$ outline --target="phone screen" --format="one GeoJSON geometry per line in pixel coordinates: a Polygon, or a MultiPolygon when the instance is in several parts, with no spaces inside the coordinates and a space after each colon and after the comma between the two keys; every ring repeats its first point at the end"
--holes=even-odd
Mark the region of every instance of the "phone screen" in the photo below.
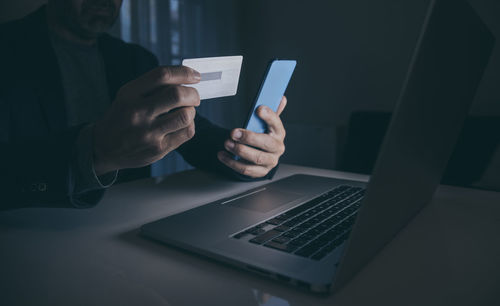
{"type": "Polygon", "coordinates": [[[296,65],[296,60],[273,60],[269,65],[264,79],[262,83],[248,118],[245,129],[258,133],[263,133],[267,132],[267,126],[264,121],[257,116],[256,109],[263,104],[267,106],[276,112],[290,80],[296,65]]]}

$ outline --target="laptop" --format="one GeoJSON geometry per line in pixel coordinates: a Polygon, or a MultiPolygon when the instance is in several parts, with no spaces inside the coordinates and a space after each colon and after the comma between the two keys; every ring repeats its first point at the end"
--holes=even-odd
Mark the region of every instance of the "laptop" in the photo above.
{"type": "Polygon", "coordinates": [[[387,244],[431,199],[439,183],[472,102],[493,48],[494,38],[471,7],[464,0],[432,0],[429,5],[404,84],[369,183],[308,175],[294,175],[142,226],[141,233],[146,237],[285,282],[317,292],[334,291],[341,287],[387,244]]]}

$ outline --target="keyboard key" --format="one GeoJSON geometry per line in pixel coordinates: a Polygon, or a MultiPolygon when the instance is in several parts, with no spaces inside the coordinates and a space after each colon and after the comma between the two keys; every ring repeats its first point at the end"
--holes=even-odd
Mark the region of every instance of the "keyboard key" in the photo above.
{"type": "Polygon", "coordinates": [[[252,233],[252,234],[258,236],[256,235],[260,235],[266,232],[265,231],[265,230],[261,228],[257,228],[259,229],[255,229],[252,233]]]}
{"type": "Polygon", "coordinates": [[[273,219],[267,221],[268,224],[277,225],[281,224],[284,221],[282,220],[277,218],[273,218],[273,219]]]}
{"type": "Polygon", "coordinates": [[[323,250],[330,252],[334,250],[338,245],[332,242],[332,243],[329,244],[322,249],[323,250]]]}
{"type": "Polygon", "coordinates": [[[317,215],[318,218],[322,218],[323,219],[327,218],[331,216],[328,212],[325,211],[317,215]]]}
{"type": "Polygon", "coordinates": [[[285,221],[290,217],[285,214],[287,213],[284,213],[276,217],[275,218],[275,219],[279,219],[280,220],[285,221]]]}
{"type": "Polygon", "coordinates": [[[320,260],[326,256],[326,255],[330,253],[330,251],[323,249],[313,255],[311,258],[315,260],[320,260]]]}
{"type": "Polygon", "coordinates": [[[302,222],[302,220],[296,218],[292,219],[282,224],[289,227],[292,227],[302,222]]]}
{"type": "Polygon", "coordinates": [[[342,222],[342,223],[336,226],[335,228],[342,231],[346,230],[348,227],[348,225],[344,222],[342,222]]]}
{"type": "Polygon", "coordinates": [[[308,244],[302,249],[297,252],[297,254],[301,256],[308,257],[316,252],[329,243],[328,241],[324,241],[316,239],[317,240],[315,240],[308,244]],[[301,252],[301,254],[298,253],[301,252]],[[307,250],[302,250],[305,249],[307,250]]]}
{"type": "Polygon", "coordinates": [[[310,221],[315,225],[322,221],[322,219],[318,217],[315,217],[310,220],[310,221]]]}
{"type": "Polygon", "coordinates": [[[289,227],[284,225],[280,225],[282,226],[279,226],[273,229],[281,232],[283,232],[287,231],[291,228],[289,227]]]}
{"type": "Polygon", "coordinates": [[[298,247],[293,245],[283,244],[273,241],[271,241],[263,245],[265,246],[279,250],[284,251],[289,253],[295,251],[298,247]]]}
{"type": "Polygon", "coordinates": [[[247,230],[246,233],[253,235],[259,235],[264,233],[266,231],[259,226],[257,226],[247,230]]]}
{"type": "Polygon", "coordinates": [[[311,211],[308,211],[301,215],[301,218],[305,219],[304,220],[309,218],[313,216],[313,212],[312,214],[311,211]]]}
{"type": "Polygon", "coordinates": [[[288,219],[297,215],[304,211],[304,210],[301,209],[301,206],[298,207],[286,212],[286,216],[288,216],[288,219]]]}
{"type": "Polygon", "coordinates": [[[295,216],[315,206],[325,200],[323,199],[322,199],[319,197],[318,197],[297,207],[292,209],[292,210],[286,212],[287,215],[291,216],[295,216]]]}
{"type": "Polygon", "coordinates": [[[290,245],[294,245],[295,246],[300,247],[304,245],[310,241],[309,239],[300,238],[296,238],[298,239],[295,239],[289,242],[290,245]]]}
{"type": "Polygon", "coordinates": [[[284,233],[283,235],[284,237],[293,238],[291,239],[295,238],[301,234],[300,232],[289,231],[289,232],[284,233]]]}
{"type": "Polygon", "coordinates": [[[323,234],[322,236],[325,236],[326,239],[331,241],[338,237],[341,233],[341,230],[337,229],[339,228],[336,228],[332,229],[323,234]]]}
{"type": "Polygon", "coordinates": [[[309,240],[310,241],[312,240],[317,236],[315,235],[310,234],[307,232],[298,237],[309,240]]]}
{"type": "Polygon", "coordinates": [[[332,226],[330,225],[325,222],[324,222],[320,224],[316,227],[322,230],[323,231],[324,231],[330,228],[332,226]]]}
{"type": "Polygon", "coordinates": [[[311,245],[317,246],[318,249],[323,247],[327,245],[328,243],[329,245],[329,241],[327,241],[316,238],[315,240],[311,242],[311,245]]]}
{"type": "Polygon", "coordinates": [[[330,219],[328,219],[321,224],[325,224],[323,225],[328,226],[330,229],[334,224],[338,223],[334,220],[333,221],[330,217],[330,219]]]}
{"type": "Polygon", "coordinates": [[[318,206],[317,207],[318,211],[322,211],[329,207],[328,204],[329,203],[324,203],[318,206]]]}
{"type": "Polygon", "coordinates": [[[292,239],[287,237],[281,236],[279,237],[274,239],[271,241],[283,244],[289,243],[288,242],[292,239]]]}
{"type": "Polygon", "coordinates": [[[313,215],[314,215],[322,211],[319,206],[315,206],[317,207],[310,209],[312,210],[307,211],[309,212],[313,215]]]}
{"type": "Polygon", "coordinates": [[[317,250],[318,249],[314,246],[311,246],[307,245],[295,253],[297,255],[304,257],[308,257],[315,253],[317,250]]]}
{"type": "Polygon", "coordinates": [[[238,239],[240,239],[246,235],[248,234],[246,232],[242,232],[240,233],[239,233],[233,236],[233,238],[238,239]]]}
{"type": "Polygon", "coordinates": [[[325,212],[325,214],[331,215],[330,216],[334,214],[340,209],[336,208],[333,208],[334,207],[327,209],[325,212]]]}
{"type": "Polygon", "coordinates": [[[336,214],[338,215],[334,215],[331,219],[332,220],[336,223],[337,223],[343,219],[340,215],[336,214]]]}
{"type": "Polygon", "coordinates": [[[249,241],[253,243],[260,244],[261,244],[276,237],[277,236],[281,235],[281,232],[274,230],[270,230],[250,240],[249,241]]]}
{"type": "Polygon", "coordinates": [[[307,231],[309,228],[302,225],[300,225],[296,227],[292,230],[299,232],[299,233],[303,233],[307,231]]]}
{"type": "Polygon", "coordinates": [[[316,227],[312,229],[307,232],[312,235],[317,236],[324,231],[320,229],[321,228],[316,227]]]}
{"type": "Polygon", "coordinates": [[[316,226],[316,222],[315,222],[311,220],[309,221],[307,221],[301,224],[301,227],[310,228],[314,226],[315,224],[316,226]]]}
{"type": "Polygon", "coordinates": [[[331,242],[336,236],[334,237],[332,237],[326,233],[324,234],[323,234],[316,238],[327,243],[331,242]]]}

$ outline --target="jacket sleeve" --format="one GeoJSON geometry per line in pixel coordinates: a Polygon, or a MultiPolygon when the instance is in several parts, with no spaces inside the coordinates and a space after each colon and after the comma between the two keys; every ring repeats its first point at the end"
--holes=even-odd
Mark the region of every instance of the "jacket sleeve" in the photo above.
{"type": "Polygon", "coordinates": [[[104,190],[95,190],[79,194],[75,193],[75,170],[77,166],[74,158],[75,142],[82,127],[74,127],[58,134],[50,135],[45,138],[22,143],[7,142],[3,140],[0,144],[0,190],[3,198],[0,205],[0,210],[27,207],[87,207],[96,204],[103,195],[104,190]]]}
{"type": "Polygon", "coordinates": [[[33,87],[39,85],[32,73],[26,73],[27,59],[19,52],[22,48],[26,31],[25,24],[20,21],[7,24],[0,25],[0,40],[2,44],[0,50],[0,192],[0,210],[27,207],[82,207],[95,204],[103,194],[103,190],[94,190],[90,192],[76,192],[76,141],[80,133],[81,126],[50,131],[45,125],[50,119],[42,115],[41,108],[37,102],[41,95],[33,87]],[[20,116],[26,116],[23,121],[19,122],[20,116]]]}
{"type": "Polygon", "coordinates": [[[224,141],[229,138],[230,132],[229,130],[216,125],[205,118],[197,114],[195,118],[195,135],[192,139],[185,143],[177,150],[187,162],[196,168],[220,174],[228,177],[234,179],[246,181],[255,181],[265,179],[271,179],[274,175],[278,167],[278,166],[271,170],[265,177],[259,178],[252,178],[238,173],[225,165],[218,160],[217,155],[218,151],[224,150],[224,141]]]}

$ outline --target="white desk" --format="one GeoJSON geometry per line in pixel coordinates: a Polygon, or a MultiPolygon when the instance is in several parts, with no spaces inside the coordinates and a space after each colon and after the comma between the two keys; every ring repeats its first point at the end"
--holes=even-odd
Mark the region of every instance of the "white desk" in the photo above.
{"type": "MultiPolygon", "coordinates": [[[[27,209],[0,213],[0,305],[247,305],[500,305],[500,193],[441,186],[435,199],[359,274],[336,295],[316,295],[194,255],[138,237],[138,228],[143,224],[268,182],[247,183],[230,181],[198,171],[189,171],[168,177],[160,182],[150,179],[115,186],[109,190],[104,199],[97,207],[88,210],[66,209],[27,209]]],[[[298,173],[303,173],[346,178],[367,178],[359,175],[286,165],[282,165],[275,179],[298,173]]]]}

